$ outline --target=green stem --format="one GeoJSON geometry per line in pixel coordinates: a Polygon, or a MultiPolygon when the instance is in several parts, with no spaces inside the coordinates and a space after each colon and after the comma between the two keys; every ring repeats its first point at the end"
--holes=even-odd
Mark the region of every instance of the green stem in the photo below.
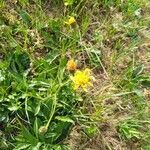
{"type": "Polygon", "coordinates": [[[49,119],[46,125],[47,130],[48,128],[50,123],[55,112],[57,102],[56,98],[57,100],[56,95],[57,94],[55,94],[53,102],[52,111],[51,111],[49,119]]]}

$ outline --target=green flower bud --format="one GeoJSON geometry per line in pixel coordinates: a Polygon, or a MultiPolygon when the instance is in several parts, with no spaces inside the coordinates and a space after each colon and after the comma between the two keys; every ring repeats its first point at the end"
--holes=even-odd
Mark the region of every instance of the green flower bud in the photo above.
{"type": "Polygon", "coordinates": [[[41,126],[39,129],[39,133],[41,134],[45,134],[47,131],[47,127],[45,126],[41,126]]]}

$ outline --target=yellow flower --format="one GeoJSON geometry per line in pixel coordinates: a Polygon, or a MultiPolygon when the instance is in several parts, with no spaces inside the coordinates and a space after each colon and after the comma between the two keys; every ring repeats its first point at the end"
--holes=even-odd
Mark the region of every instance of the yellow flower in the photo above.
{"type": "Polygon", "coordinates": [[[71,25],[76,22],[75,18],[72,16],[68,19],[69,20],[65,22],[65,24],[70,25],[71,25]]]}
{"type": "Polygon", "coordinates": [[[91,74],[91,70],[90,69],[86,69],[82,71],[77,70],[74,75],[75,76],[71,76],[71,80],[73,81],[74,89],[76,90],[80,88],[81,88],[85,91],[87,91],[87,89],[89,86],[93,86],[94,85],[90,82],[93,80],[94,80],[94,78],[91,74]]]}
{"type": "Polygon", "coordinates": [[[70,59],[67,64],[67,69],[70,71],[75,71],[77,67],[77,66],[76,62],[72,59],[70,59]]]}

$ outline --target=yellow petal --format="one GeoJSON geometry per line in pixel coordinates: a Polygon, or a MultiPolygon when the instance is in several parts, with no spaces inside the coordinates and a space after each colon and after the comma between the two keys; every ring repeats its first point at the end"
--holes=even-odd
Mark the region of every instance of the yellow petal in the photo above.
{"type": "Polygon", "coordinates": [[[65,22],[65,24],[70,25],[76,22],[75,18],[72,16],[71,16],[68,21],[65,22]]]}
{"type": "Polygon", "coordinates": [[[82,71],[78,70],[73,74],[75,75],[70,77],[73,82],[74,89],[76,90],[80,88],[84,90],[85,91],[87,91],[88,87],[92,86],[94,85],[90,82],[93,81],[95,79],[91,74],[91,70],[87,68],[88,69],[86,69],[82,71]]]}

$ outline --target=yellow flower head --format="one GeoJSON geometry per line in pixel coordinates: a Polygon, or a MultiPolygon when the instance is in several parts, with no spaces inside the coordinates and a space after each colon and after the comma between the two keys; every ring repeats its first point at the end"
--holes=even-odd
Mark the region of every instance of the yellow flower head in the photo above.
{"type": "Polygon", "coordinates": [[[67,69],[70,71],[75,71],[77,69],[77,65],[75,61],[72,59],[70,59],[67,64],[67,69]]]}
{"type": "Polygon", "coordinates": [[[76,22],[75,18],[72,16],[68,19],[69,20],[65,22],[65,24],[70,25],[71,25],[76,22]]]}
{"type": "Polygon", "coordinates": [[[74,75],[75,76],[71,76],[71,80],[73,81],[74,89],[76,90],[80,88],[81,88],[85,91],[87,91],[87,89],[89,86],[93,86],[91,82],[93,79],[94,81],[94,78],[91,74],[91,70],[90,69],[86,69],[82,71],[77,70],[74,75]]]}

